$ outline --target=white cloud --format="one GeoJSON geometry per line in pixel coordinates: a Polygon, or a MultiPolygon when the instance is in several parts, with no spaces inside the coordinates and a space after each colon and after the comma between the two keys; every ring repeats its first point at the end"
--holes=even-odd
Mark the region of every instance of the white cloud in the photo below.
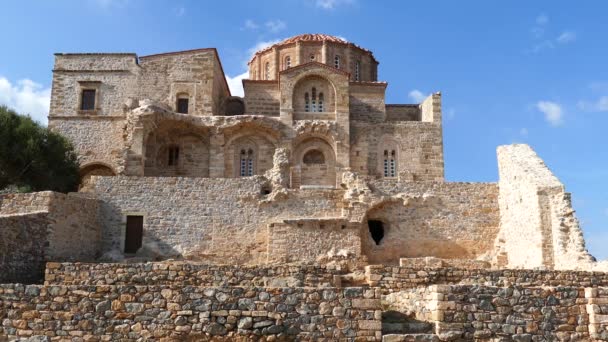
{"type": "Polygon", "coordinates": [[[409,98],[416,102],[416,103],[420,103],[429,96],[416,89],[414,89],[408,93],[409,98]]]}
{"type": "Polygon", "coordinates": [[[244,27],[245,29],[254,30],[258,29],[259,27],[259,25],[252,20],[251,19],[247,19],[245,22],[244,27]]]}
{"type": "Polygon", "coordinates": [[[249,75],[247,71],[243,73],[234,77],[226,76],[227,82],[231,92],[232,96],[238,96],[243,97],[244,95],[244,90],[242,85],[242,81],[243,79],[247,79],[249,75]]]}
{"type": "Polygon", "coordinates": [[[274,40],[264,41],[259,42],[248,50],[248,53],[249,57],[250,57],[258,51],[264,49],[273,45],[283,40],[284,39],[278,39],[274,40]]]}
{"type": "Polygon", "coordinates": [[[445,119],[448,120],[453,120],[455,118],[456,114],[456,112],[454,108],[449,108],[445,113],[445,119]]]}
{"type": "Polygon", "coordinates": [[[540,101],[536,103],[536,108],[545,115],[545,120],[551,124],[551,125],[556,126],[562,124],[563,120],[563,111],[561,106],[557,103],[549,101],[540,101]]]}
{"type": "Polygon", "coordinates": [[[556,40],[558,43],[565,44],[573,42],[576,40],[576,35],[574,32],[570,31],[564,31],[564,32],[560,34],[556,40]]]}
{"type": "Polygon", "coordinates": [[[527,128],[523,127],[525,128],[521,128],[519,134],[520,132],[520,135],[525,137],[528,136],[529,133],[527,128]]]}
{"type": "Polygon", "coordinates": [[[355,3],[355,0],[315,0],[315,5],[320,8],[327,10],[331,10],[341,5],[350,5],[355,3]]]}
{"type": "Polygon", "coordinates": [[[50,87],[46,88],[39,84],[28,79],[19,80],[16,84],[12,84],[8,79],[0,76],[0,104],[5,105],[21,114],[30,114],[34,120],[46,125],[50,102],[50,97],[51,91],[50,87]]]}
{"type": "Polygon", "coordinates": [[[287,26],[285,22],[281,20],[270,20],[265,23],[266,28],[272,33],[277,33],[285,29],[287,26]]]}
{"type": "Polygon", "coordinates": [[[578,106],[581,110],[592,112],[604,112],[608,111],[608,96],[602,96],[596,101],[579,101],[578,106]]]}
{"type": "Polygon", "coordinates": [[[536,24],[541,25],[545,25],[549,22],[549,18],[546,14],[542,13],[536,18],[536,24]]]}

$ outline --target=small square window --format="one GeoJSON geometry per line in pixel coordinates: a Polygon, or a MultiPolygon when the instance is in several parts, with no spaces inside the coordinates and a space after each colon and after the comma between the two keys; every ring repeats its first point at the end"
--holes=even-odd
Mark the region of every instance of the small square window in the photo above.
{"type": "Polygon", "coordinates": [[[188,114],[189,101],[188,98],[179,98],[177,101],[177,112],[180,113],[184,114],[188,114]]]}
{"type": "Polygon", "coordinates": [[[83,91],[82,89],[81,106],[81,110],[95,110],[95,104],[96,90],[94,89],[84,89],[83,91]]]}

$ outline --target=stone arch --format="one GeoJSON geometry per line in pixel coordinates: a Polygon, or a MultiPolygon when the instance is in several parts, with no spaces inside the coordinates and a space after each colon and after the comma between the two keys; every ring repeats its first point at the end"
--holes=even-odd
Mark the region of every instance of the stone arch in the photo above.
{"type": "Polygon", "coordinates": [[[335,113],[336,109],[336,93],[335,88],[331,81],[328,79],[319,75],[313,74],[299,79],[295,84],[292,95],[292,102],[294,113],[335,113]]]}
{"type": "Polygon", "coordinates": [[[86,185],[90,184],[90,178],[93,176],[116,176],[117,174],[112,166],[108,164],[101,162],[93,162],[85,164],[81,167],[79,172],[80,176],[80,184],[79,188],[85,187],[86,185]]]}
{"type": "Polygon", "coordinates": [[[158,128],[148,134],[145,141],[145,147],[144,176],[175,176],[198,177],[209,177],[209,137],[205,130],[199,127],[191,126],[185,123],[169,121],[171,122],[161,122],[158,128]]]}
{"type": "Polygon", "coordinates": [[[336,158],[335,151],[331,144],[326,139],[315,136],[311,136],[304,139],[295,147],[294,160],[294,167],[292,173],[292,187],[309,186],[320,186],[335,187],[336,181],[336,158]],[[305,157],[315,157],[315,162],[305,162],[305,157]]]}

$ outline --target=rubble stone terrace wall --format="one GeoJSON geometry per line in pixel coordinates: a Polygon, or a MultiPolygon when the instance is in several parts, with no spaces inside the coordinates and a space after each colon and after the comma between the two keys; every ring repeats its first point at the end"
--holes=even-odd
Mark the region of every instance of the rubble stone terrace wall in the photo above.
{"type": "Polygon", "coordinates": [[[497,147],[499,171],[499,198],[501,230],[497,242],[497,258],[506,257],[508,267],[544,267],[560,269],[591,268],[591,257],[586,250],[582,232],[571,205],[570,194],[565,192],[564,187],[528,145],[519,144],[497,147]]]}
{"type": "Polygon", "coordinates": [[[534,270],[524,269],[502,269],[498,270],[484,269],[469,269],[449,267],[437,268],[418,268],[375,265],[365,267],[366,278],[370,286],[379,287],[384,294],[417,287],[438,284],[470,284],[496,286],[509,286],[515,284],[522,286],[538,287],[543,286],[598,287],[608,287],[608,273],[600,272],[565,271],[534,270]]]}
{"type": "Polygon", "coordinates": [[[279,287],[283,286],[302,287],[330,287],[336,285],[335,277],[346,272],[335,267],[319,265],[305,265],[247,266],[209,265],[186,262],[154,263],[136,263],[132,264],[104,263],[95,264],[87,263],[58,263],[48,262],[45,273],[45,284],[70,285],[168,285],[175,284],[199,286],[268,286],[279,287]]]}
{"type": "Polygon", "coordinates": [[[352,288],[251,288],[231,287],[223,288],[184,286],[29,286],[10,284],[0,286],[0,334],[10,338],[46,335],[51,337],[114,340],[143,338],[153,340],[163,339],[167,341],[213,339],[217,341],[227,341],[259,339],[316,341],[322,339],[334,340],[350,338],[365,341],[379,341],[381,337],[381,314],[380,293],[374,289],[352,288]]]}
{"type": "Polygon", "coordinates": [[[86,198],[78,194],[71,194],[67,195],[53,192],[38,192],[25,194],[8,194],[0,196],[0,282],[33,282],[41,280],[44,272],[44,262],[49,260],[64,261],[83,261],[94,260],[98,255],[101,236],[99,227],[98,214],[99,202],[94,199],[86,198]]]}

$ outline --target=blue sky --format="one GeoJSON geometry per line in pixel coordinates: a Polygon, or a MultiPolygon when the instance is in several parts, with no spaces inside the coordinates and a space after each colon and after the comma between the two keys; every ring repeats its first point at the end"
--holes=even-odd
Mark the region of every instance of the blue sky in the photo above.
{"type": "Polygon", "coordinates": [[[0,65],[0,101],[45,121],[52,74],[53,52],[134,52],[141,55],[205,47],[216,47],[235,93],[246,69],[246,62],[255,48],[299,33],[324,33],[337,35],[373,51],[379,62],[379,78],[388,82],[387,103],[414,103],[422,96],[435,91],[443,92],[446,177],[449,181],[476,181],[492,182],[497,180],[495,149],[498,145],[519,142],[530,144],[573,194],[574,206],[582,223],[590,251],[600,259],[608,258],[608,87],[607,1],[555,1],[374,1],[352,0],[217,1],[91,0],[67,1],[24,1],[3,1],[0,7],[1,42],[0,65]]]}

